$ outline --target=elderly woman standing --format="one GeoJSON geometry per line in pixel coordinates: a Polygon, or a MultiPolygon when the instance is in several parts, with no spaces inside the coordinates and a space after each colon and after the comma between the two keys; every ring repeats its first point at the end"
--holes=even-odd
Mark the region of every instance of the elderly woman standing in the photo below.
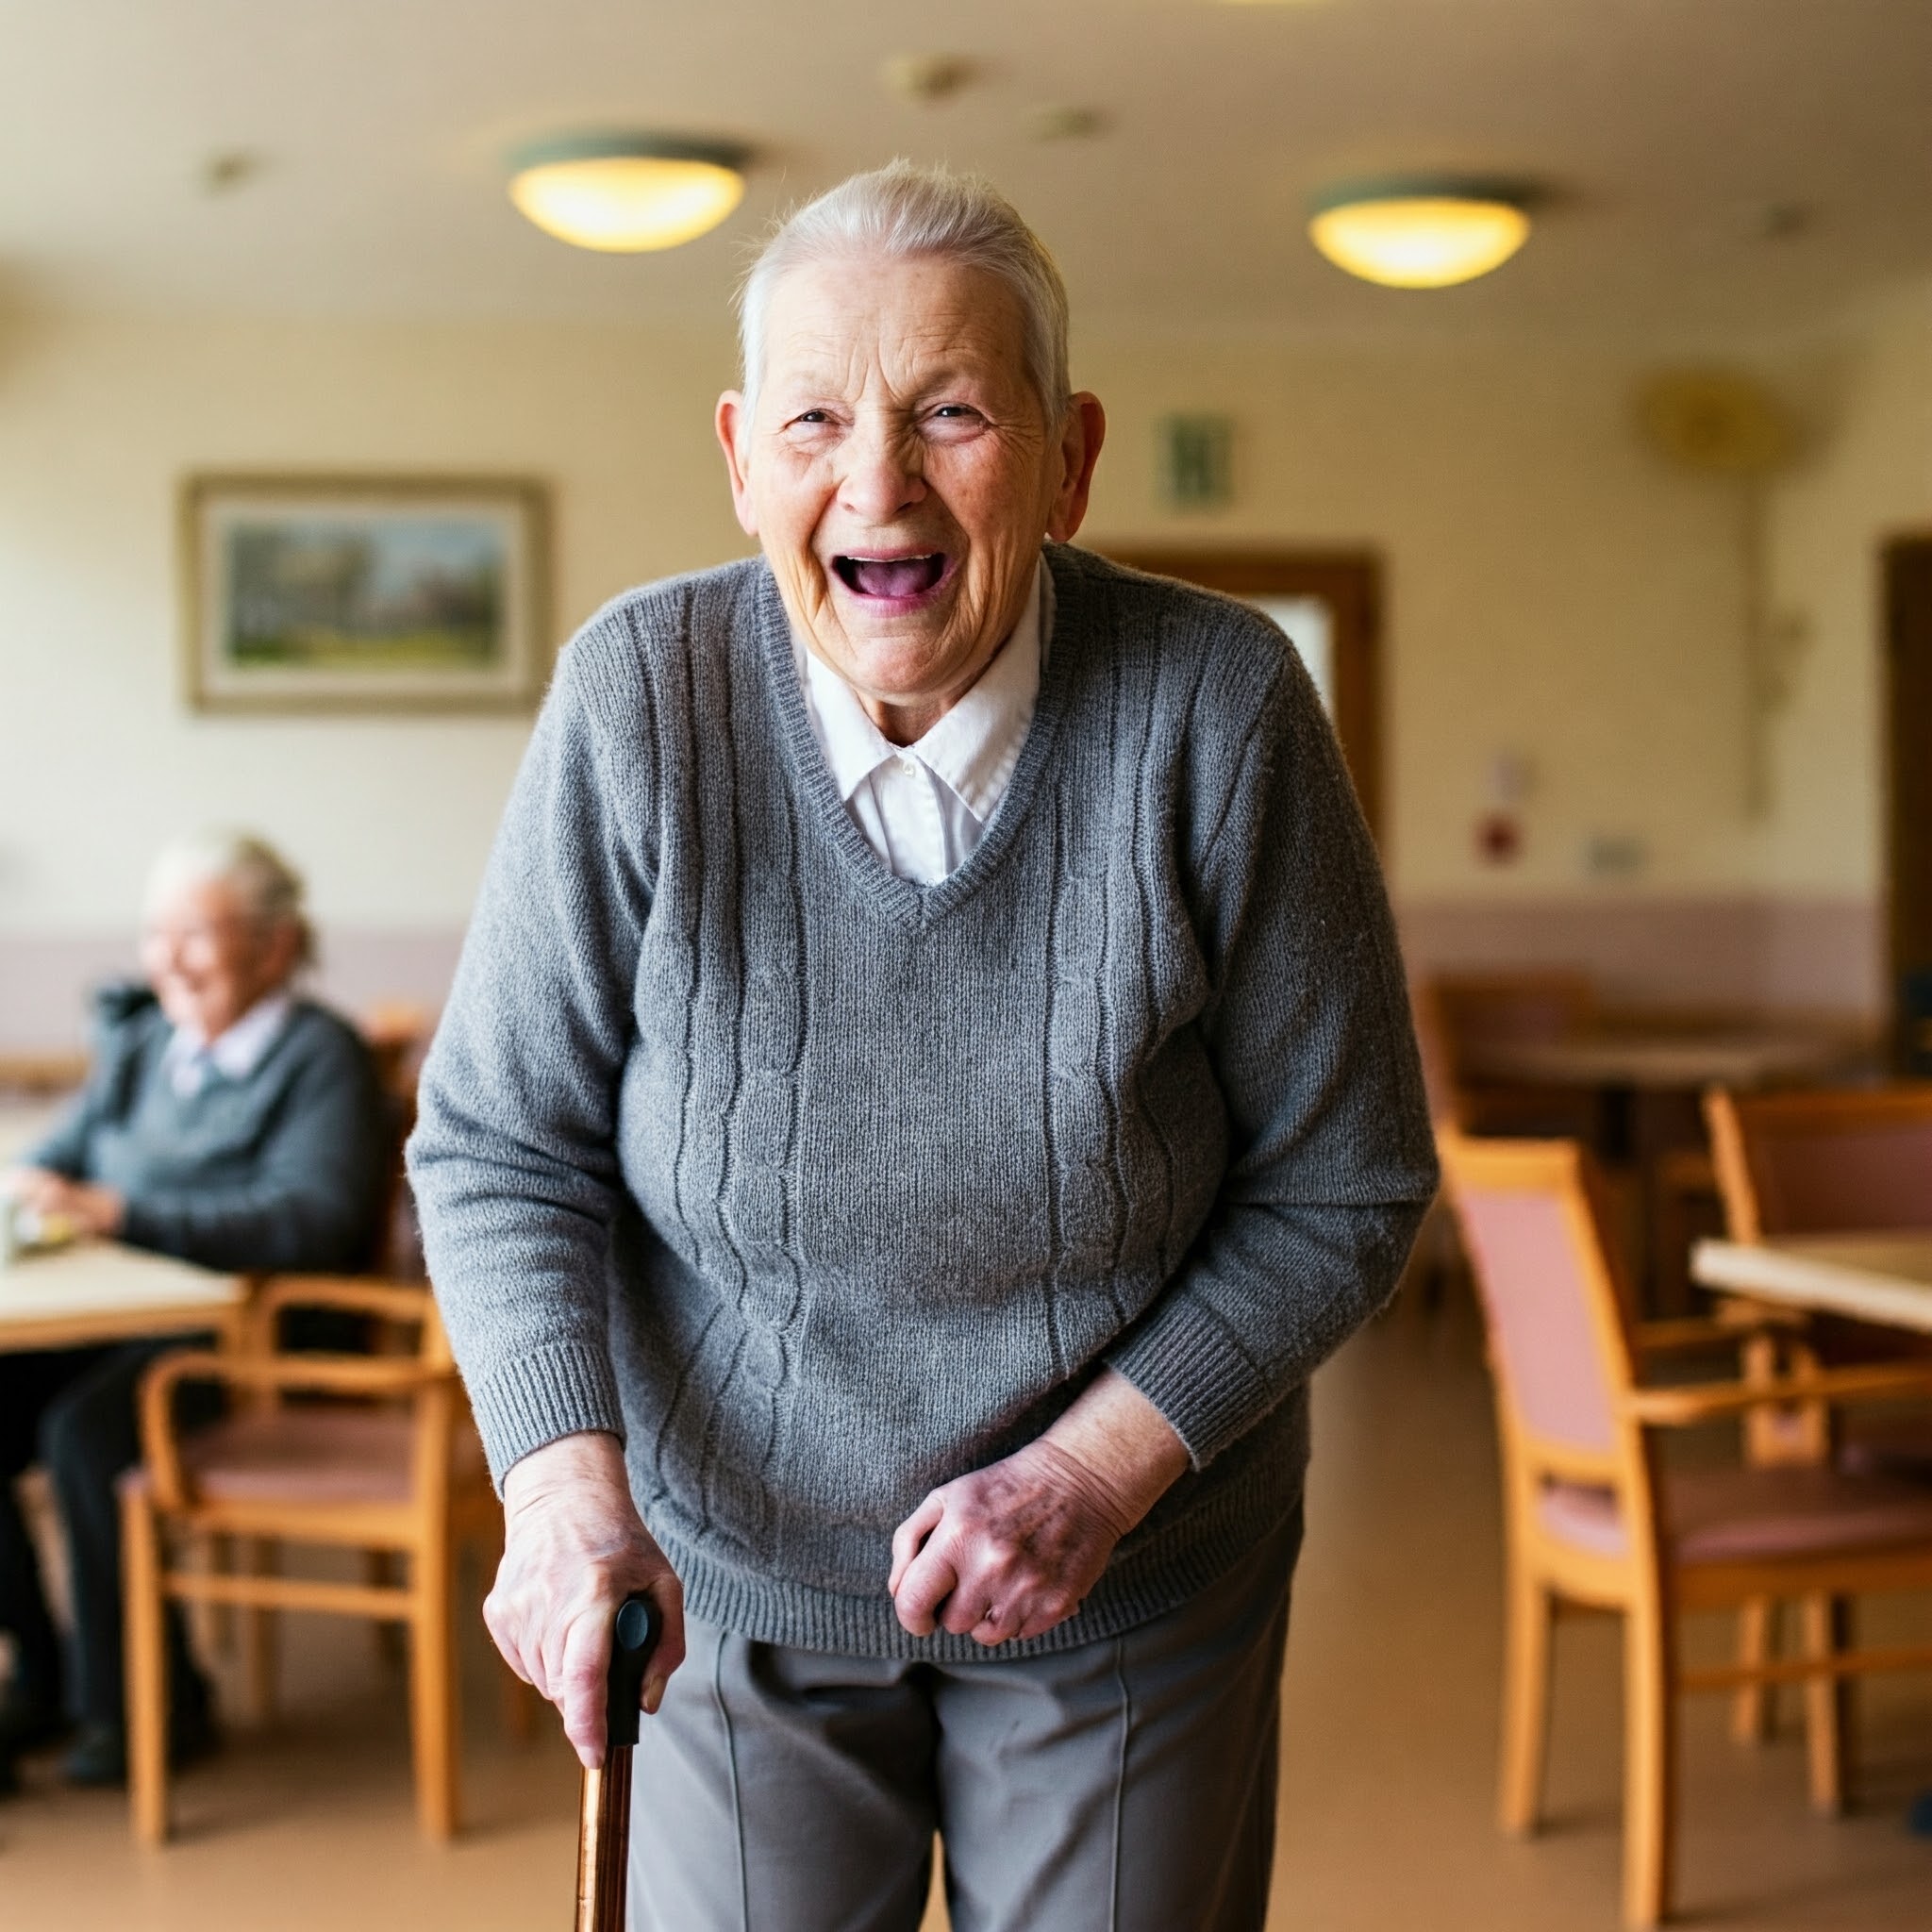
{"type": "Polygon", "coordinates": [[[735,506],[764,557],[621,596],[566,651],[507,814],[425,1082],[412,1160],[434,1277],[508,1507],[508,1549],[486,1614],[510,1662],[558,1703],[587,1763],[603,1748],[598,1690],[610,1608],[632,1587],[653,1591],[667,1617],[636,1774],[632,1923],[658,1929],[916,1927],[937,1828],[960,1932],[1258,1927],[1272,1847],[1278,1679],[1299,1524],[1309,1374],[1389,1293],[1435,1177],[1399,963],[1374,856],[1314,692],[1281,634],[1251,609],[1065,547],[1081,523],[1105,419],[1067,384],[1065,295],[1050,257],[1010,207],[980,183],[900,164],[849,181],[791,217],[743,291],[743,388],[717,408],[735,506]]]}
{"type": "MultiPolygon", "coordinates": [[[[83,1095],[51,1135],[0,1186],[42,1214],[66,1219],[81,1230],[225,1271],[337,1271],[369,1264],[391,1154],[372,1059],[360,1038],[341,1019],[294,994],[290,984],[312,948],[298,876],[264,841],[225,833],[183,841],[163,852],[150,874],[141,957],[147,984],[104,994],[93,1065],[83,1095]]],[[[134,1395],[142,1373],[165,1341],[0,1356],[0,1624],[14,1635],[17,1665],[0,1711],[0,1759],[60,1734],[70,1714],[81,1727],[64,1764],[72,1781],[113,1784],[125,1776],[119,1533],[114,1480],[139,1455],[134,1395]],[[10,1479],[33,1459],[45,1463],[68,1539],[76,1639],[64,1709],[60,1660],[28,1537],[13,1502],[10,1479]]],[[[176,1619],[171,1629],[176,1755],[191,1754],[208,1733],[208,1699],[176,1619]]]]}

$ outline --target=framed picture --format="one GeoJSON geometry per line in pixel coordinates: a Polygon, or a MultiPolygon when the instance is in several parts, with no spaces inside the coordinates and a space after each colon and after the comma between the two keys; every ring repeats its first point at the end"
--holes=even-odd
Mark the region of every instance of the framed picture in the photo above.
{"type": "Polygon", "coordinates": [[[541,699],[552,661],[547,575],[548,508],[542,486],[522,479],[204,475],[184,481],[180,508],[187,692],[192,707],[208,711],[528,710],[541,699]]]}

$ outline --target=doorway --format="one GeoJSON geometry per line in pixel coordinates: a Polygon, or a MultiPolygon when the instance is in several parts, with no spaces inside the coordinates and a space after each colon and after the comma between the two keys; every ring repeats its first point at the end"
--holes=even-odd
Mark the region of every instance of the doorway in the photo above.
{"type": "Polygon", "coordinates": [[[1262,550],[1124,549],[1107,553],[1124,564],[1236,596],[1261,608],[1282,627],[1307,664],[1333,724],[1365,818],[1379,843],[1382,834],[1382,773],[1379,668],[1380,566],[1370,554],[1262,550]]]}
{"type": "Polygon", "coordinates": [[[1932,535],[1897,540],[1885,549],[1886,672],[1884,683],[1886,891],[1890,993],[1899,1070],[1932,1076],[1932,535]]]}

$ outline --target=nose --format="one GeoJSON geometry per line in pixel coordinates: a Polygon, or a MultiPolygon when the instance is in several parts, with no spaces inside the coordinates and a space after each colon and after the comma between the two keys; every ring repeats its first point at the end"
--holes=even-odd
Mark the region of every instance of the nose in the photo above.
{"type": "Polygon", "coordinates": [[[918,437],[907,425],[874,416],[857,425],[842,445],[843,465],[840,481],[841,505],[856,518],[874,525],[889,525],[908,508],[923,500],[926,492],[923,473],[923,453],[918,437]]]}

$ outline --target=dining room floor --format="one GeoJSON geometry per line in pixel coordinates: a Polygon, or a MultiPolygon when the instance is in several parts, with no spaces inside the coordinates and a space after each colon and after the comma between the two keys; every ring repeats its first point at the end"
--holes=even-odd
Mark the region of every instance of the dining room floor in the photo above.
{"type": "MultiPolygon", "coordinates": [[[[1580,1618],[1558,1632],[1547,1830],[1531,1843],[1504,1840],[1491,1825],[1499,1656],[1499,1522],[1495,1453],[1479,1334],[1464,1298],[1433,1311],[1405,1303],[1358,1339],[1317,1380],[1317,1455],[1287,1674],[1280,1844],[1270,1932],[1610,1932],[1619,1924],[1619,1679],[1617,1630],[1609,1619],[1580,1618]]],[[[513,1744],[501,1723],[496,1669],[472,1619],[465,1662],[467,1831],[454,1846],[429,1846],[413,1830],[400,1675],[378,1657],[365,1625],[291,1619],[280,1712],[266,1730],[233,1725],[220,1756],[178,1783],[179,1839],[158,1852],[133,1845],[121,1798],[58,1789],[45,1764],[29,1765],[25,1791],[0,1804],[0,1924],[9,1932],[507,1932],[567,1924],[573,1894],[576,1798],[575,1766],[550,1723],[531,1745],[513,1744]]],[[[1686,1924],[1746,1932],[1922,1932],[1932,1925],[1932,1840],[1910,1836],[1903,1819],[1914,1791],[1932,1785],[1932,1676],[1876,1680],[1860,1690],[1860,1803],[1846,1820],[1821,1820],[1806,1808],[1802,1745],[1789,1721],[1767,1747],[1734,1746],[1721,1698],[1692,1700],[1684,1728],[1680,1901],[1686,1924]]],[[[1866,1628],[1876,1639],[1932,1633],[1932,1606],[1919,1600],[1874,1610],[1866,1628]]],[[[1728,1641],[1722,1623],[1695,1633],[1700,1652],[1728,1641]]],[[[946,1924],[937,1902],[924,1932],[946,1924]]]]}

